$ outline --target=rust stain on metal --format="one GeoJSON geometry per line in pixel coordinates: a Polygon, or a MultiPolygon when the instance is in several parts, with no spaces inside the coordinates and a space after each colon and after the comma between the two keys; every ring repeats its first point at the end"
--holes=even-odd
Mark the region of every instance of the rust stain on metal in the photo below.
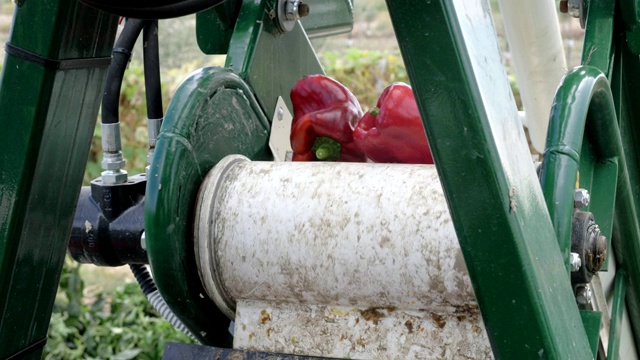
{"type": "Polygon", "coordinates": [[[364,310],[360,310],[360,314],[365,320],[373,322],[376,325],[378,325],[380,319],[385,318],[385,313],[381,312],[381,308],[377,308],[375,307],[373,308],[369,308],[364,310]]]}
{"type": "Polygon", "coordinates": [[[404,325],[407,329],[409,333],[413,333],[413,324],[411,320],[407,320],[404,325]]]}
{"type": "Polygon", "coordinates": [[[446,322],[444,319],[444,317],[438,314],[432,313],[431,315],[432,319],[440,329],[444,328],[446,326],[446,322]]]}
{"type": "Polygon", "coordinates": [[[271,314],[265,310],[263,309],[260,314],[259,323],[262,325],[271,320],[271,314]]]}

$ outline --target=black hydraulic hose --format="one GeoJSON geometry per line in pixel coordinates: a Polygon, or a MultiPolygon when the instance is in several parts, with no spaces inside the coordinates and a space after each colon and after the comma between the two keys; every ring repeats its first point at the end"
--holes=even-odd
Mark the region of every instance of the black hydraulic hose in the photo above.
{"type": "Polygon", "coordinates": [[[150,119],[159,119],[163,118],[163,112],[161,86],[159,59],[158,21],[159,20],[150,20],[145,23],[143,34],[143,48],[144,68],[145,90],[147,106],[147,117],[150,119]]]}
{"type": "Polygon", "coordinates": [[[156,2],[140,0],[128,1],[80,0],[88,5],[103,11],[121,16],[142,19],[165,19],[179,17],[199,12],[218,5],[227,0],[164,0],[156,2]]]}
{"type": "Polygon", "coordinates": [[[178,330],[186,334],[195,340],[197,340],[187,327],[182,322],[172,311],[158,290],[153,279],[147,269],[145,265],[139,264],[129,264],[130,268],[133,274],[140,286],[143,292],[151,304],[162,317],[168,321],[178,330]]]}
{"type": "Polygon", "coordinates": [[[120,92],[125,71],[130,58],[133,47],[145,24],[145,20],[129,19],[126,23],[122,32],[118,39],[112,52],[112,61],[108,71],[102,102],[102,124],[114,124],[119,122],[119,102],[120,92]]]}

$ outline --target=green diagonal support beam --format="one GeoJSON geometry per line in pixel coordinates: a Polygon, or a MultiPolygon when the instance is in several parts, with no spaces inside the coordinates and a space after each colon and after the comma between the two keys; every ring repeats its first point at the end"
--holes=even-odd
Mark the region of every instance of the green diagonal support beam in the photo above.
{"type": "Polygon", "coordinates": [[[425,126],[461,246],[495,356],[504,359],[593,359],[590,347],[572,291],[569,279],[531,159],[500,58],[488,3],[457,0],[387,0],[392,21],[425,126]]]}

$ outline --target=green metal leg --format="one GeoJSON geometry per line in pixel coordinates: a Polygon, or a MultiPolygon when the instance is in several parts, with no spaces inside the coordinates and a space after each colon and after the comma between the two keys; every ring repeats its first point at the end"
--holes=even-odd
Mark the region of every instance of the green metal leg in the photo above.
{"type": "Polygon", "coordinates": [[[611,317],[611,322],[609,338],[608,350],[607,354],[609,359],[615,360],[619,358],[619,353],[622,321],[626,288],[625,277],[624,272],[621,271],[617,273],[615,280],[613,303],[611,317]]]}
{"type": "Polygon", "coordinates": [[[109,57],[117,25],[117,19],[82,5],[74,0],[28,1],[16,9],[10,42],[14,49],[6,57],[0,87],[0,215],[0,358],[6,358],[17,354],[21,357],[39,358],[44,344],[67,244],[72,219],[86,164],[108,62],[104,59],[86,62],[56,62],[60,59],[84,59],[109,57]],[[25,52],[20,49],[36,55],[30,60],[24,58],[25,52]]]}
{"type": "Polygon", "coordinates": [[[391,17],[423,119],[460,243],[496,358],[515,359],[588,359],[593,357],[572,292],[565,266],[533,167],[504,73],[501,67],[488,3],[439,0],[425,1],[409,0],[387,0],[391,17]]]}

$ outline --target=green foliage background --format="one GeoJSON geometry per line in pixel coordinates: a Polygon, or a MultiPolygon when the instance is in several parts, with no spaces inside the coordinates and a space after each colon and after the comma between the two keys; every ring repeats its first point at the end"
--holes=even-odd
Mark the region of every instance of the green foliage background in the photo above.
{"type": "Polygon", "coordinates": [[[187,336],[177,331],[166,321],[160,317],[143,295],[137,283],[131,282],[119,287],[114,292],[100,292],[92,294],[85,286],[79,270],[81,265],[67,258],[63,271],[49,329],[48,338],[44,351],[44,359],[110,359],[117,360],[140,359],[160,359],[167,341],[189,343],[193,341],[187,336]]]}

